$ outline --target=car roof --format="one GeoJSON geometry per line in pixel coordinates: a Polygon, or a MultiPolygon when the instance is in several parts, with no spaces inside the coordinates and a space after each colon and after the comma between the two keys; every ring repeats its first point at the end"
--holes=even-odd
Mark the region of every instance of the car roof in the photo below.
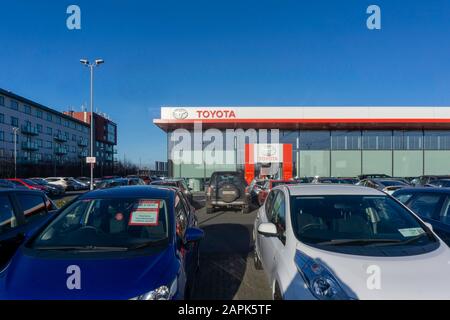
{"type": "Polygon", "coordinates": [[[167,188],[159,188],[146,185],[144,186],[122,186],[106,189],[101,189],[88,192],[84,194],[79,197],[80,200],[87,199],[94,199],[109,198],[120,197],[122,198],[127,197],[154,198],[164,198],[171,197],[169,196],[175,192],[167,188]]]}
{"type": "Polygon", "coordinates": [[[12,192],[21,193],[28,193],[41,195],[45,194],[42,191],[38,190],[32,190],[24,188],[0,188],[0,193],[12,192]]]}
{"type": "Polygon", "coordinates": [[[291,195],[297,196],[306,195],[386,195],[384,192],[371,188],[359,186],[349,185],[323,184],[299,184],[297,185],[285,185],[276,188],[287,188],[291,195]]]}

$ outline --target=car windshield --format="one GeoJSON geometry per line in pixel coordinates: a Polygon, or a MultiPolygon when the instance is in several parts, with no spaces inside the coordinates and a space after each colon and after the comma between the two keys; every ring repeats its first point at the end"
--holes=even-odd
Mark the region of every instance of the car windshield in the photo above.
{"type": "Polygon", "coordinates": [[[434,237],[429,235],[422,224],[405,208],[396,201],[388,196],[344,195],[328,195],[324,196],[291,196],[291,211],[294,231],[298,239],[302,242],[315,245],[377,245],[416,244],[424,245],[435,241],[434,237]]]}
{"type": "Polygon", "coordinates": [[[129,249],[140,246],[144,244],[149,245],[168,239],[168,219],[167,206],[165,200],[159,199],[142,199],[138,198],[128,199],[116,198],[114,199],[88,199],[76,201],[61,212],[59,216],[39,235],[33,243],[33,249],[46,249],[96,247],[121,247],[129,249]]]}

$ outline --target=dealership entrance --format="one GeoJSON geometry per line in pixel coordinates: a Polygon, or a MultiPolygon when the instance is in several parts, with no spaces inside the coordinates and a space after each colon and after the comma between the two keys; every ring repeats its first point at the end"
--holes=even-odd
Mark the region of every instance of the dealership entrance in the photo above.
{"type": "Polygon", "coordinates": [[[250,183],[255,177],[260,178],[270,178],[288,180],[292,178],[292,172],[293,168],[292,161],[292,144],[245,144],[245,167],[244,171],[246,180],[250,183]]]}

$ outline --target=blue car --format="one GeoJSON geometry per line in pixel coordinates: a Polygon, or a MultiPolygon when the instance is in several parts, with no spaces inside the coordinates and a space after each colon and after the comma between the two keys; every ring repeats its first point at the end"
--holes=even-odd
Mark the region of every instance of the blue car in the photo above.
{"type": "Polygon", "coordinates": [[[81,196],[60,211],[21,245],[11,260],[7,268],[0,273],[0,299],[122,299],[155,300],[184,299],[190,296],[199,262],[199,240],[203,238],[203,231],[191,223],[190,212],[178,189],[143,186],[130,186],[92,191],[81,196]]]}
{"type": "Polygon", "coordinates": [[[450,188],[428,188],[424,187],[422,188],[407,188],[399,189],[392,194],[396,198],[418,215],[426,222],[430,223],[438,236],[448,245],[450,245],[450,188]]]}
{"type": "Polygon", "coordinates": [[[5,189],[0,189],[0,273],[7,265],[16,251],[26,238],[28,234],[32,233],[40,227],[48,219],[53,216],[57,208],[49,198],[42,192],[19,188],[7,188],[5,189]]]}

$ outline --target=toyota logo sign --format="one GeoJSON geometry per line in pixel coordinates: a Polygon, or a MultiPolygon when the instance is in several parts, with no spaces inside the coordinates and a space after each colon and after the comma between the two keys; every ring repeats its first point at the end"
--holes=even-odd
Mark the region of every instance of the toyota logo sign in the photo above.
{"type": "Polygon", "coordinates": [[[188,116],[188,111],[185,109],[175,109],[173,112],[173,117],[178,120],[183,120],[187,118],[188,116]]]}

